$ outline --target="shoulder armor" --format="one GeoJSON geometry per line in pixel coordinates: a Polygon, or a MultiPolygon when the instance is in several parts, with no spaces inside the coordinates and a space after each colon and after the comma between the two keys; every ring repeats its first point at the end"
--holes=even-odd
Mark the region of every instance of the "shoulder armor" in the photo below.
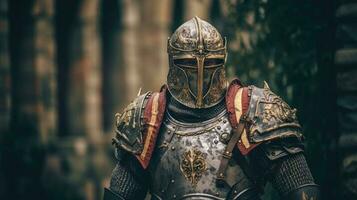
{"type": "Polygon", "coordinates": [[[133,100],[123,111],[121,114],[116,114],[116,134],[114,138],[113,137],[113,142],[117,148],[121,148],[131,153],[135,154],[139,154],[143,147],[143,137],[142,133],[144,121],[143,123],[143,117],[146,103],[152,92],[147,92],[133,100]]]}
{"type": "Polygon", "coordinates": [[[156,143],[156,139],[162,122],[166,105],[166,88],[164,85],[160,92],[155,92],[153,93],[149,92],[136,98],[131,104],[125,108],[122,114],[117,115],[116,124],[116,135],[113,139],[113,143],[118,148],[123,149],[135,155],[135,156],[145,170],[148,166],[156,143]]]}
{"type": "Polygon", "coordinates": [[[250,123],[248,138],[251,143],[259,143],[265,141],[281,138],[290,137],[302,137],[301,131],[301,127],[297,120],[296,113],[296,109],[293,109],[285,102],[278,96],[271,91],[267,85],[263,89],[253,86],[249,86],[251,90],[250,97],[249,110],[248,108],[247,118],[250,123]]]}

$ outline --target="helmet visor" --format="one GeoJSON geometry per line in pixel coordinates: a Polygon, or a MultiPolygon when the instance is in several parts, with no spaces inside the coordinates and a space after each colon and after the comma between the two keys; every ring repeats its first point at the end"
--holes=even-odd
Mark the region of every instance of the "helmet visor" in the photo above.
{"type": "Polygon", "coordinates": [[[191,95],[193,95],[196,99],[196,104],[198,108],[202,105],[203,99],[208,92],[211,86],[212,77],[215,72],[218,68],[222,67],[224,63],[224,59],[220,58],[215,58],[195,57],[197,58],[192,58],[174,59],[174,65],[182,69],[186,74],[189,87],[191,95]]]}

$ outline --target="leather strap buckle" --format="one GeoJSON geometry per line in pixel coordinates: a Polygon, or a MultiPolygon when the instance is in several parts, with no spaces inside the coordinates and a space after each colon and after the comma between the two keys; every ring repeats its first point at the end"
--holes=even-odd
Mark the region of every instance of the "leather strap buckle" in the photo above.
{"type": "Polygon", "coordinates": [[[230,159],[232,156],[232,152],[226,151],[225,150],[222,156],[225,158],[230,159]]]}

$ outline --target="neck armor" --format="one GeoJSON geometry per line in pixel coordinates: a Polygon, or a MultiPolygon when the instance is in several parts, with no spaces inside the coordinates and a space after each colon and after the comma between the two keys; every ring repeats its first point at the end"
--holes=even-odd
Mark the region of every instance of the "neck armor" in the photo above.
{"type": "Polygon", "coordinates": [[[169,71],[167,79],[168,90],[173,97],[179,102],[184,105],[191,108],[209,108],[219,103],[224,97],[227,84],[225,73],[224,65],[226,61],[227,54],[226,47],[226,40],[222,38],[219,32],[209,23],[197,17],[195,17],[179,27],[168,40],[168,45],[167,49],[169,58],[169,71]]]}
{"type": "Polygon", "coordinates": [[[181,122],[192,123],[205,121],[215,117],[216,116],[224,110],[226,109],[225,101],[223,100],[216,105],[209,108],[190,108],[180,103],[176,100],[170,95],[167,95],[167,110],[170,115],[177,120],[181,122]]]}

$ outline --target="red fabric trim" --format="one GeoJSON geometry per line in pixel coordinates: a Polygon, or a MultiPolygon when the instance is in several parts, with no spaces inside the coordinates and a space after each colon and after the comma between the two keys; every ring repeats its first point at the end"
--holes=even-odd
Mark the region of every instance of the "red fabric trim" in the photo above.
{"type": "Polygon", "coordinates": [[[150,94],[150,96],[145,106],[143,119],[144,123],[144,131],[145,131],[143,136],[144,136],[145,139],[146,135],[147,131],[146,133],[148,123],[149,123],[151,118],[151,114],[153,102],[153,98],[154,94],[150,94]]]}
{"type": "Polygon", "coordinates": [[[240,149],[241,154],[245,156],[246,155],[257,146],[261,143],[253,144],[249,144],[252,145],[248,148],[245,147],[242,143],[238,143],[238,146],[237,144],[239,151],[240,149]]]}
{"type": "MultiPolygon", "coordinates": [[[[228,117],[232,128],[236,128],[238,125],[238,123],[236,119],[236,115],[235,110],[234,101],[236,94],[241,87],[243,87],[241,81],[238,79],[234,79],[230,84],[227,91],[226,96],[226,106],[228,113],[228,117]]],[[[244,87],[242,93],[242,111],[244,115],[248,112],[250,100],[249,91],[248,87],[244,87]]],[[[259,144],[251,144],[249,148],[246,148],[242,143],[238,143],[237,146],[240,151],[242,155],[246,155],[259,144]]],[[[246,127],[245,131],[248,131],[250,127],[246,127]]],[[[248,132],[246,133],[249,134],[248,132]]]]}
{"type": "Polygon", "coordinates": [[[248,110],[249,106],[250,98],[248,95],[248,88],[246,87],[243,88],[242,97],[242,110],[243,114],[246,114],[248,110]]]}
{"type": "MultiPolygon", "coordinates": [[[[166,106],[166,87],[162,87],[160,93],[159,92],[158,107],[158,112],[155,123],[153,126],[154,131],[149,140],[148,148],[146,154],[145,153],[143,160],[140,156],[136,156],[144,169],[146,169],[148,166],[150,162],[155,146],[157,137],[160,130],[161,125],[165,110],[166,106]]],[[[152,125],[149,124],[151,119],[152,113],[152,109],[154,97],[154,94],[150,96],[144,111],[144,130],[145,136],[144,134],[143,141],[147,141],[147,135],[148,127],[152,125]]],[[[142,145],[145,146],[145,144],[142,145]]]]}
{"type": "Polygon", "coordinates": [[[226,106],[230,123],[233,128],[236,128],[238,125],[238,123],[236,119],[236,116],[234,103],[234,99],[237,92],[242,85],[239,79],[234,79],[230,84],[228,87],[226,95],[226,106]]]}

